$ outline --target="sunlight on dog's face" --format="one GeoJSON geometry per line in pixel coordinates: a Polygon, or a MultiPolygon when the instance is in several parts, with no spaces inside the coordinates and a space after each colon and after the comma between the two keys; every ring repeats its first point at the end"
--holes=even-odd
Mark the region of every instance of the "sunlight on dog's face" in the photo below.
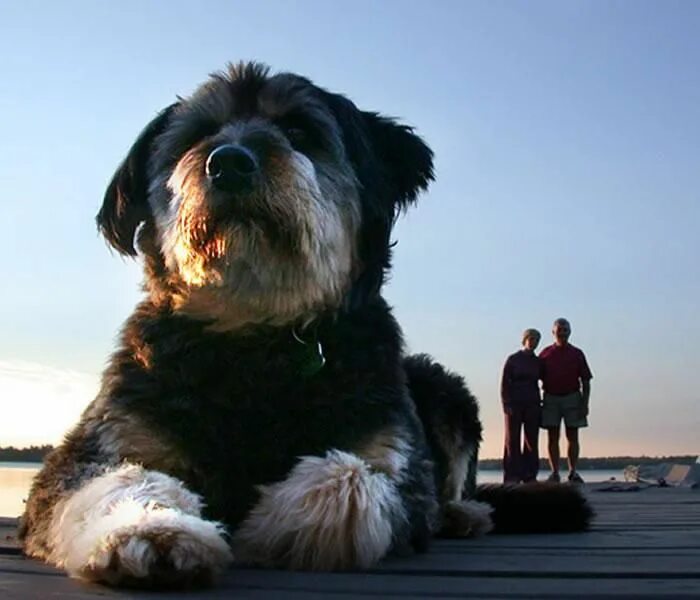
{"type": "Polygon", "coordinates": [[[346,157],[339,128],[332,114],[314,92],[316,88],[300,77],[285,74],[269,78],[262,69],[232,68],[225,74],[216,76],[173,110],[166,130],[156,139],[151,168],[149,199],[167,269],[191,288],[217,288],[247,304],[268,307],[274,314],[297,312],[339,302],[350,282],[360,218],[358,186],[351,166],[346,157]]]}

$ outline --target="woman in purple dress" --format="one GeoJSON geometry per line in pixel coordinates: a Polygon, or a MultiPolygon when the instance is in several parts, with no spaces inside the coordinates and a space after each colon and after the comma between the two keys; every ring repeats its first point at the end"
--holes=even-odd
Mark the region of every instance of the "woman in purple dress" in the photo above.
{"type": "Polygon", "coordinates": [[[513,483],[535,481],[539,466],[538,440],[540,420],[541,400],[539,387],[540,361],[534,352],[539,343],[541,336],[537,329],[527,329],[523,332],[521,349],[508,357],[504,366],[501,383],[501,397],[505,418],[505,438],[503,462],[504,482],[513,483]]]}

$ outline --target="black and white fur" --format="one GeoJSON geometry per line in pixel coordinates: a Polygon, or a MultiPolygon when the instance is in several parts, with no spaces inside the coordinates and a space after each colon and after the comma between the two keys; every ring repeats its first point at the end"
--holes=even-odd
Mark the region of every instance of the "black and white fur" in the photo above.
{"type": "MultiPolygon", "coordinates": [[[[474,535],[491,529],[490,506],[473,500],[481,429],[477,405],[461,379],[424,356],[405,357],[401,331],[380,291],[390,263],[390,233],[396,217],[433,178],[432,152],[410,128],[375,113],[361,111],[344,96],[327,92],[295,74],[271,74],[260,64],[239,64],[213,76],[191,96],[163,110],[140,134],[109,186],[96,222],[109,243],[124,255],[140,255],[145,269],[145,297],[126,322],[97,396],[34,481],[21,527],[25,553],[65,568],[72,575],[114,584],[165,585],[208,580],[233,560],[266,566],[321,570],[367,568],[391,553],[424,552],[432,534],[474,535]],[[218,179],[211,158],[222,147],[239,149],[246,165],[224,165],[246,175],[232,186],[218,179]]],[[[563,494],[588,515],[584,501],[574,490],[563,494]]]]}

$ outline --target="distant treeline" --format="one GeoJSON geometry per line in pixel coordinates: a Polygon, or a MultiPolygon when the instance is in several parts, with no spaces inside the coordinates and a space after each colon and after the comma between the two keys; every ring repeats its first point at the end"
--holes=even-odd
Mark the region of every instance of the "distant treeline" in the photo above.
{"type": "MultiPolygon", "coordinates": [[[[664,456],[658,457],[640,456],[624,456],[593,458],[579,458],[579,469],[621,470],[630,465],[644,465],[665,463],[692,464],[696,461],[698,455],[682,455],[678,456],[664,456]]],[[[32,446],[26,448],[0,447],[0,461],[15,462],[42,462],[47,453],[54,448],[50,445],[32,446]]],[[[502,459],[483,459],[479,461],[479,467],[485,469],[502,469],[502,459]]],[[[547,461],[543,458],[540,462],[540,468],[545,471],[548,467],[547,461]]],[[[566,469],[566,461],[562,458],[562,469],[566,469]]]]}
{"type": "MultiPolygon", "coordinates": [[[[662,463],[689,464],[693,464],[697,460],[697,455],[681,455],[679,456],[664,456],[658,457],[640,456],[623,456],[592,458],[579,458],[578,469],[622,470],[629,465],[654,465],[662,463]]],[[[502,459],[484,459],[479,461],[480,468],[489,469],[502,469],[502,459]]],[[[540,462],[540,468],[545,471],[549,468],[547,460],[543,458],[540,462]]],[[[561,469],[565,470],[567,467],[565,458],[561,460],[561,469]]]]}
{"type": "Polygon", "coordinates": [[[4,447],[0,447],[0,461],[13,462],[42,462],[44,458],[54,447],[50,445],[43,445],[41,446],[31,446],[26,448],[4,447]]]}

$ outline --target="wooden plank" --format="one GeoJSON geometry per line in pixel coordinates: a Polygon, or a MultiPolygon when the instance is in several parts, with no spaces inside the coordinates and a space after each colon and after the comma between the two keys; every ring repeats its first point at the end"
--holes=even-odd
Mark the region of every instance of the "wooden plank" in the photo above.
{"type": "MultiPolygon", "coordinates": [[[[444,597],[523,598],[588,598],[653,597],[700,598],[700,493],[691,490],[650,488],[637,492],[611,492],[595,494],[595,486],[587,486],[589,497],[598,511],[592,532],[560,535],[494,535],[472,540],[435,540],[428,554],[404,559],[389,559],[371,571],[352,573],[304,573],[236,568],[227,573],[215,588],[193,593],[170,591],[166,596],[173,598],[273,598],[277,599],[312,598],[394,597],[403,599],[444,597]]],[[[0,519],[0,598],[165,598],[165,594],[110,589],[69,579],[63,573],[44,564],[22,558],[14,534],[15,520],[0,519]]]]}
{"type": "Polygon", "coordinates": [[[584,552],[590,549],[623,547],[636,548],[651,548],[674,547],[690,549],[700,546],[700,531],[696,530],[665,532],[667,531],[607,531],[603,530],[577,534],[513,535],[494,535],[471,540],[435,540],[432,545],[434,549],[443,546],[454,549],[454,551],[485,548],[496,548],[503,551],[517,547],[529,549],[562,549],[573,548],[584,552]]]}
{"type": "Polygon", "coordinates": [[[640,504],[662,504],[666,505],[673,504],[696,503],[700,490],[688,488],[655,488],[651,487],[637,492],[603,492],[598,484],[595,484],[585,490],[589,499],[595,503],[622,503],[631,505],[640,504]]]}
{"type": "Polygon", "coordinates": [[[607,579],[548,577],[456,577],[374,573],[334,573],[326,574],[244,569],[231,571],[213,588],[191,592],[170,591],[166,594],[127,590],[115,590],[70,579],[57,572],[51,574],[47,568],[41,576],[27,571],[8,572],[0,558],[0,596],[4,598],[97,598],[190,598],[195,597],[218,598],[254,598],[393,597],[406,599],[413,598],[449,597],[534,598],[612,597],[622,595],[637,597],[652,596],[697,598],[700,591],[700,579],[661,579],[616,577],[607,579]]]}
{"type": "MultiPolygon", "coordinates": [[[[325,591],[329,593],[340,590],[361,595],[402,596],[410,594],[422,597],[462,597],[466,596],[521,597],[539,598],[547,596],[559,598],[622,593],[638,595],[667,594],[673,593],[695,595],[700,591],[700,578],[693,580],[613,579],[603,580],[583,579],[575,580],[559,578],[532,578],[522,579],[506,577],[452,577],[374,574],[313,574],[286,572],[275,572],[274,585],[276,589],[325,591]]],[[[266,583],[264,572],[247,570],[237,573],[233,578],[238,586],[270,586],[270,582],[266,583]]]]}
{"type": "MultiPolygon", "coordinates": [[[[651,552],[647,550],[640,551],[630,548],[619,550],[603,549],[595,552],[572,549],[568,551],[540,549],[537,553],[522,549],[517,552],[500,551],[496,548],[457,552],[432,551],[428,554],[404,559],[391,559],[384,562],[370,573],[412,573],[417,575],[426,574],[436,576],[465,576],[552,577],[579,577],[583,576],[606,577],[615,576],[657,578],[700,578],[700,551],[689,553],[677,549],[651,552]]],[[[37,561],[24,559],[20,556],[3,556],[0,565],[0,573],[11,571],[46,576],[58,576],[60,572],[37,561]]]]}
{"type": "Polygon", "coordinates": [[[581,555],[580,551],[564,555],[554,552],[548,553],[543,550],[537,553],[525,553],[514,555],[499,553],[443,554],[432,552],[418,559],[386,561],[378,567],[379,571],[396,573],[425,572],[435,575],[461,575],[490,573],[494,576],[527,577],[533,576],[560,577],[588,577],[645,576],[649,578],[700,577],[699,556],[689,556],[679,552],[673,555],[624,554],[611,551],[581,555]]]}

